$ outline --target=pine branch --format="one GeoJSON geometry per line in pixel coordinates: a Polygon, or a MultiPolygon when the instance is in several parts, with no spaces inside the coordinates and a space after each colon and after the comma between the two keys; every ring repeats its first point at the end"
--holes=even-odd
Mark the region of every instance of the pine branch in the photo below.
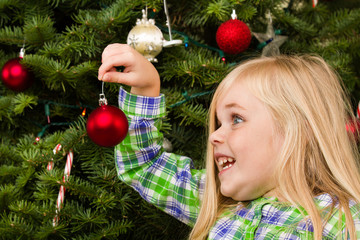
{"type": "Polygon", "coordinates": [[[187,106],[185,105],[181,107],[182,115],[182,122],[180,122],[185,124],[185,126],[186,126],[192,123],[193,124],[196,126],[206,126],[207,121],[208,109],[201,105],[197,105],[187,106]]]}
{"type": "Polygon", "coordinates": [[[172,143],[173,151],[178,154],[190,157],[194,162],[195,167],[199,168],[203,167],[203,162],[206,146],[207,136],[206,132],[204,128],[196,128],[191,131],[187,130],[189,129],[175,124],[172,127],[172,129],[166,136],[170,141],[172,143]],[[196,151],[193,150],[196,149],[196,151]]]}
{"type": "Polygon", "coordinates": [[[36,105],[38,104],[37,100],[39,99],[35,96],[26,95],[22,93],[18,93],[13,99],[14,110],[13,110],[16,115],[21,114],[23,113],[25,108],[28,108],[33,109],[32,105],[36,105]]]}
{"type": "Polygon", "coordinates": [[[353,31],[355,30],[359,31],[360,13],[360,9],[355,9],[351,10],[345,9],[340,9],[334,13],[326,20],[326,24],[321,25],[321,30],[319,33],[320,37],[333,38],[344,36],[349,36],[347,37],[353,36],[355,32],[353,31]]]}
{"type": "Polygon", "coordinates": [[[221,21],[225,21],[229,19],[229,12],[230,14],[233,7],[229,1],[225,0],[220,0],[218,1],[213,1],[208,4],[207,8],[204,9],[203,13],[203,17],[202,22],[205,23],[207,22],[210,17],[214,17],[219,20],[221,21]]]}
{"type": "Polygon", "coordinates": [[[4,237],[4,239],[11,239],[13,235],[18,237],[16,238],[20,238],[31,239],[33,235],[33,231],[34,227],[31,223],[27,223],[25,219],[16,215],[16,214],[11,213],[7,215],[2,215],[2,218],[0,224],[0,232],[2,233],[2,237],[4,237]]]}
{"type": "Polygon", "coordinates": [[[69,233],[67,224],[59,222],[56,226],[53,226],[53,222],[52,219],[51,219],[41,225],[36,229],[34,231],[33,239],[60,239],[69,239],[70,237],[70,233],[69,233]]]}
{"type": "Polygon", "coordinates": [[[90,239],[98,239],[100,240],[106,238],[116,239],[121,235],[119,234],[124,234],[128,232],[129,231],[134,231],[134,224],[130,221],[126,219],[121,220],[113,221],[112,222],[100,228],[92,234],[90,235],[90,239]]]}
{"type": "MultiPolygon", "coordinates": [[[[186,56],[186,58],[179,58],[182,60],[174,60],[174,58],[182,57],[181,55],[173,56],[169,53],[166,57],[167,57],[168,64],[161,66],[161,76],[164,81],[181,82],[183,86],[194,87],[192,86],[211,87],[212,84],[220,82],[229,68],[229,66],[224,64],[219,57],[214,57],[214,53],[208,50],[203,49],[199,48],[200,49],[192,49],[188,51],[183,52],[186,56]]],[[[174,87],[174,84],[171,86],[174,87]]]]}
{"type": "Polygon", "coordinates": [[[5,26],[4,28],[0,29],[0,42],[7,45],[16,45],[21,46],[22,43],[23,45],[24,39],[24,35],[21,27],[13,26],[5,26]]]}
{"type": "Polygon", "coordinates": [[[63,149],[68,152],[71,148],[75,153],[77,151],[77,147],[80,143],[84,143],[85,139],[85,136],[87,136],[86,129],[86,122],[84,118],[83,117],[79,117],[77,121],[76,121],[65,131],[61,141],[63,146],[63,149]]]}
{"type": "Polygon", "coordinates": [[[10,184],[1,184],[0,187],[0,211],[1,213],[5,213],[8,212],[8,208],[9,204],[15,200],[16,200],[19,195],[19,190],[16,185],[10,184]]]}
{"type": "Polygon", "coordinates": [[[78,240],[100,240],[105,238],[108,239],[118,239],[121,234],[124,234],[132,230],[133,231],[134,226],[131,221],[126,220],[122,220],[120,221],[114,221],[110,223],[96,229],[96,230],[89,234],[81,235],[79,235],[75,238],[78,240]]]}
{"type": "Polygon", "coordinates": [[[19,201],[14,201],[10,204],[9,205],[9,210],[21,217],[27,220],[28,223],[35,224],[39,224],[41,221],[42,217],[41,215],[39,216],[38,210],[36,204],[30,201],[26,200],[17,200],[19,201]]]}
{"type": "Polygon", "coordinates": [[[318,31],[318,29],[316,29],[312,23],[309,23],[301,19],[300,18],[285,12],[284,14],[282,11],[273,11],[274,16],[276,17],[276,21],[280,23],[286,28],[286,32],[290,35],[297,34],[301,35],[301,38],[315,37],[318,31]]]}
{"type": "Polygon", "coordinates": [[[46,42],[51,40],[55,38],[56,32],[55,28],[53,27],[54,23],[51,19],[50,17],[44,16],[37,16],[27,20],[23,28],[24,33],[24,37],[27,43],[32,46],[39,47],[43,46],[46,42]]]}
{"type": "Polygon", "coordinates": [[[22,169],[21,167],[17,167],[12,165],[1,165],[0,168],[0,182],[3,184],[10,182],[22,171],[22,169]]]}
{"type": "Polygon", "coordinates": [[[12,120],[13,114],[13,108],[12,101],[12,97],[8,96],[6,96],[0,98],[0,120],[3,124],[6,122],[10,123],[11,125],[13,122],[13,118],[12,120]]]}
{"type": "Polygon", "coordinates": [[[30,66],[35,75],[36,76],[40,77],[50,90],[61,90],[66,91],[66,85],[70,84],[73,88],[76,80],[74,77],[73,74],[69,69],[70,67],[70,61],[56,61],[52,59],[49,59],[39,55],[32,55],[28,54],[23,60],[23,64],[26,66],[30,66]]]}
{"type": "Polygon", "coordinates": [[[132,15],[131,7],[135,7],[126,0],[118,0],[111,5],[107,7],[100,11],[86,10],[80,10],[78,15],[74,17],[75,22],[81,25],[86,26],[86,28],[94,30],[107,39],[113,39],[114,34],[116,33],[115,30],[120,30],[123,24],[129,21],[129,19],[132,15]]]}

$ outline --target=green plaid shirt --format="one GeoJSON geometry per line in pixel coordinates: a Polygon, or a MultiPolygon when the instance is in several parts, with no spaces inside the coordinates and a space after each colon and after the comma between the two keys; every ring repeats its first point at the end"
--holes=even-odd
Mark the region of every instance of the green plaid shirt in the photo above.
{"type": "MultiPolygon", "coordinates": [[[[199,211],[200,201],[204,189],[205,179],[205,170],[197,170],[192,167],[191,159],[171,153],[164,152],[162,148],[163,136],[159,130],[161,126],[161,118],[165,116],[165,100],[163,95],[153,98],[133,95],[120,88],[119,97],[119,105],[129,119],[129,132],[124,141],[115,148],[116,166],[120,179],[135,189],[144,199],[185,223],[191,226],[195,223],[199,211]]],[[[285,239],[289,240],[300,239],[313,239],[313,228],[310,220],[304,217],[299,209],[280,202],[275,198],[266,198],[262,197],[245,206],[240,204],[224,213],[210,230],[208,239],[285,239]]],[[[345,227],[344,215],[339,213],[336,202],[334,210],[332,208],[334,199],[328,194],[321,194],[314,199],[324,218],[330,213],[329,221],[324,222],[323,239],[343,239],[342,235],[345,227]]],[[[349,202],[354,220],[358,239],[360,239],[360,205],[353,202],[349,202]]]]}

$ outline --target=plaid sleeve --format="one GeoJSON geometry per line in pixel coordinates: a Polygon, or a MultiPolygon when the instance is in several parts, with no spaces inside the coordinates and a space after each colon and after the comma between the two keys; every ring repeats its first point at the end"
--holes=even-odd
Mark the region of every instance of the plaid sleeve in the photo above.
{"type": "Polygon", "coordinates": [[[150,97],[138,96],[128,93],[121,88],[119,94],[119,106],[127,116],[129,121],[129,129],[128,134],[124,140],[120,144],[115,147],[115,154],[117,171],[120,179],[135,189],[144,199],[185,223],[191,226],[195,223],[198,214],[199,206],[199,200],[204,188],[204,181],[205,174],[204,170],[199,170],[193,169],[191,159],[171,153],[164,152],[162,148],[163,136],[159,130],[161,126],[161,118],[165,116],[165,99],[163,95],[154,98],[150,97]]]}

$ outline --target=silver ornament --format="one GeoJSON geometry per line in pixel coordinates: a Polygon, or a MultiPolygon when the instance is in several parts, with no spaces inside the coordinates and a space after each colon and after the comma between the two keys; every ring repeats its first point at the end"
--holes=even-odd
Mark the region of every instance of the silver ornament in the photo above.
{"type": "Polygon", "coordinates": [[[161,31],[155,24],[155,19],[147,19],[147,11],[142,10],[143,16],[142,14],[142,19],[137,19],[136,26],[132,28],[128,35],[127,40],[127,44],[131,46],[151,62],[158,62],[155,57],[161,52],[163,47],[169,47],[182,44],[182,40],[172,40],[171,30],[167,8],[166,1],[164,1],[167,18],[167,24],[169,32],[170,37],[170,41],[165,40],[161,31]]]}
{"type": "Polygon", "coordinates": [[[164,137],[162,146],[166,152],[172,152],[173,148],[172,144],[166,137],[165,139],[164,137]]]}
{"type": "Polygon", "coordinates": [[[142,10],[143,14],[141,19],[137,19],[136,26],[132,28],[128,35],[127,40],[127,44],[132,47],[140,53],[151,62],[157,62],[157,59],[155,58],[162,50],[164,40],[163,35],[161,31],[155,24],[154,19],[147,19],[147,15],[144,10],[142,10]]]}
{"type": "Polygon", "coordinates": [[[288,37],[287,36],[279,35],[275,35],[275,32],[273,27],[272,22],[271,14],[269,13],[267,29],[265,33],[259,33],[253,32],[253,35],[257,38],[260,43],[265,44],[265,45],[262,50],[262,56],[273,56],[280,55],[280,51],[279,49],[282,44],[286,41],[288,37]]]}

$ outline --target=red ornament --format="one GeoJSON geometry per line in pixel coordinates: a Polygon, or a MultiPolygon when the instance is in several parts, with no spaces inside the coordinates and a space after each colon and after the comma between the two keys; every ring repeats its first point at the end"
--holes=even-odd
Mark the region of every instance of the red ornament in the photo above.
{"type": "Polygon", "coordinates": [[[349,121],[346,125],[346,130],[348,133],[349,134],[353,135],[356,141],[360,140],[359,139],[360,122],[360,119],[357,118],[355,121],[351,120],[349,120],[349,121]]]}
{"type": "Polygon", "coordinates": [[[34,80],[33,75],[30,71],[21,64],[21,58],[14,58],[5,63],[1,72],[1,77],[4,85],[10,89],[14,91],[20,92],[25,90],[31,86],[34,80]]]}
{"type": "Polygon", "coordinates": [[[113,147],[121,142],[125,137],[128,131],[128,121],[126,116],[123,111],[116,107],[107,105],[101,105],[90,114],[87,121],[86,128],[88,135],[93,142],[100,146],[107,147],[113,147]]]}
{"type": "Polygon", "coordinates": [[[229,54],[238,54],[244,51],[249,47],[251,40],[251,32],[248,26],[243,22],[237,19],[231,19],[221,24],[216,33],[216,41],[220,49],[229,54]]]}

